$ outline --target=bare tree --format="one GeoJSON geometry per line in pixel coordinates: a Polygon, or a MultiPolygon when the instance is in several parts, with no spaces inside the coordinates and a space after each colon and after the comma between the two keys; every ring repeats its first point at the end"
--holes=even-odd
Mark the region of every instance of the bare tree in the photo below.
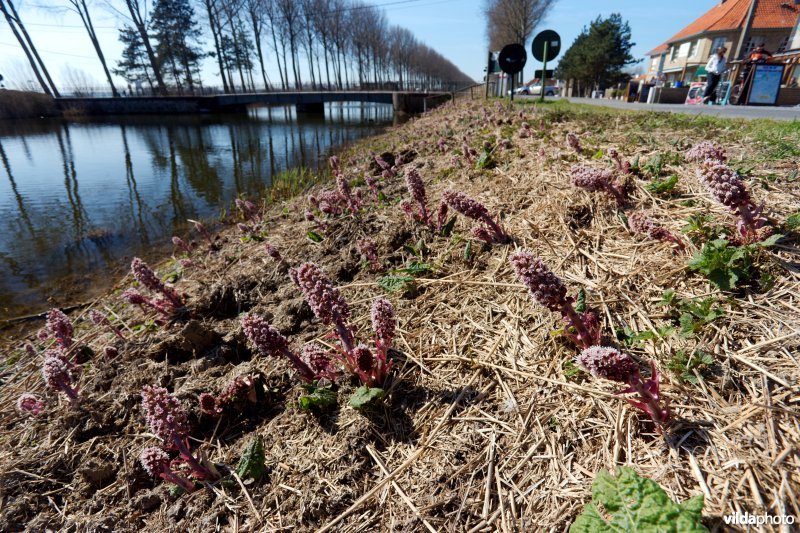
{"type": "Polygon", "coordinates": [[[223,89],[226,93],[232,90],[226,75],[225,59],[222,51],[221,42],[223,30],[222,29],[220,13],[220,0],[201,0],[208,22],[209,28],[212,34],[215,49],[215,53],[222,83],[223,89]]]}
{"type": "Polygon", "coordinates": [[[75,12],[79,15],[92,43],[101,64],[114,97],[119,97],[119,94],[114,84],[102,50],[91,18],[87,0],[67,0],[71,10],[75,12]]]}
{"type": "Polygon", "coordinates": [[[265,0],[246,0],[246,6],[253,35],[263,81],[266,90],[270,90],[271,84],[266,73],[262,43],[261,38],[263,32],[267,21],[265,5],[265,0]]]}
{"type": "Polygon", "coordinates": [[[160,65],[157,59],[148,34],[148,25],[147,0],[124,0],[125,5],[128,9],[129,17],[135,28],[139,33],[144,46],[154,74],[159,91],[163,95],[167,95],[167,89],[162,76],[160,65]]]}
{"type": "Polygon", "coordinates": [[[484,10],[488,25],[487,32],[492,49],[497,49],[507,44],[517,43],[525,45],[536,26],[542,21],[556,0],[486,0],[484,10]]]}
{"type": "Polygon", "coordinates": [[[13,0],[0,0],[0,9],[14,34],[26,55],[45,93],[52,96],[59,97],[60,95],[50,75],[28,33],[12,1],[13,0]],[[48,84],[45,83],[41,76],[43,74],[46,79],[48,84]]]}

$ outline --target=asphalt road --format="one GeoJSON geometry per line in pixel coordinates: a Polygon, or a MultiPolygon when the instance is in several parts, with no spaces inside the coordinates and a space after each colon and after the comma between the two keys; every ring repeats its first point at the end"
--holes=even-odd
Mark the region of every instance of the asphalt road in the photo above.
{"type": "Polygon", "coordinates": [[[773,107],[751,106],[717,106],[673,104],[655,104],[629,103],[617,100],[578,98],[568,98],[571,102],[622,109],[635,110],[680,113],[695,115],[706,115],[730,118],[757,119],[767,119],[789,121],[800,121],[800,107],[773,107]]]}

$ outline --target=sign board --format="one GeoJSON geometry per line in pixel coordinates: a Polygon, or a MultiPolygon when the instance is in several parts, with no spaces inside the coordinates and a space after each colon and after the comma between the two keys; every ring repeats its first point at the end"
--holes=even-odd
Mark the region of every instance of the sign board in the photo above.
{"type": "Polygon", "coordinates": [[[527,60],[527,54],[523,46],[519,44],[510,44],[505,46],[504,46],[499,55],[498,61],[501,69],[506,73],[510,75],[516,74],[522,70],[527,60]]]}
{"type": "Polygon", "coordinates": [[[747,101],[747,105],[775,105],[777,101],[784,69],[784,64],[773,64],[765,63],[754,65],[754,72],[752,82],[747,101]]]}
{"type": "Polygon", "coordinates": [[[532,43],[532,52],[535,59],[542,62],[547,61],[552,61],[559,55],[561,46],[561,40],[559,35],[553,30],[545,30],[537,34],[532,43]],[[547,57],[545,58],[544,53],[545,43],[547,43],[547,57]]]}
{"type": "Polygon", "coordinates": [[[488,73],[491,74],[499,73],[501,70],[498,61],[499,52],[489,52],[488,73]]]}
{"type": "MultiPolygon", "coordinates": [[[[554,78],[554,70],[550,69],[548,69],[545,74],[547,74],[543,77],[550,79],[554,78]]],[[[540,79],[544,76],[542,76],[542,71],[541,69],[537,69],[534,73],[534,78],[536,79],[540,79]]]]}
{"type": "Polygon", "coordinates": [[[706,82],[691,82],[689,90],[684,104],[702,104],[703,96],[705,90],[706,82]]]}

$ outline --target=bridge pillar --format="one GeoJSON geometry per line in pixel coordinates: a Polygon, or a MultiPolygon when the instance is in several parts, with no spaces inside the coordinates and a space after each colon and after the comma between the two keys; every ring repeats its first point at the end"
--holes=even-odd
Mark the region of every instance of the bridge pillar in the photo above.
{"type": "Polygon", "coordinates": [[[450,100],[450,94],[442,94],[431,96],[424,93],[394,92],[391,96],[395,114],[399,115],[410,114],[419,114],[436,107],[450,100]]]}
{"type": "Polygon", "coordinates": [[[296,105],[296,113],[319,114],[324,114],[324,102],[298,102],[296,105]]]}

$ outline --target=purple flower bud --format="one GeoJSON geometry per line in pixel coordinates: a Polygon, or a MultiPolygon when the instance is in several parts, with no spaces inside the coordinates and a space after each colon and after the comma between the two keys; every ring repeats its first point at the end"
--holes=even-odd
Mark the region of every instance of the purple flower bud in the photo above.
{"type": "Polygon", "coordinates": [[[72,344],[73,328],[72,324],[68,317],[63,312],[58,309],[53,308],[48,312],[46,326],[49,332],[55,337],[59,344],[65,348],[69,348],[72,344]]]}
{"type": "Polygon", "coordinates": [[[186,412],[177,399],[163,387],[145,385],[141,390],[142,407],[146,420],[152,432],[163,441],[170,442],[176,439],[183,440],[187,435],[188,430],[186,412]]]}
{"type": "Polygon", "coordinates": [[[372,352],[365,345],[361,344],[356,346],[353,352],[352,356],[356,364],[357,370],[365,376],[369,376],[371,373],[375,364],[375,358],[372,352]]]}
{"type": "Polygon", "coordinates": [[[118,357],[119,353],[116,347],[110,346],[106,346],[104,349],[104,354],[107,359],[114,359],[118,357]]]}
{"type": "Polygon", "coordinates": [[[274,355],[279,354],[288,349],[288,341],[278,330],[273,327],[264,319],[256,315],[246,315],[241,321],[243,329],[246,335],[261,353],[265,355],[274,355]]]}
{"type": "Polygon", "coordinates": [[[217,398],[217,402],[219,406],[223,406],[243,400],[247,399],[253,387],[253,381],[249,377],[243,376],[237,376],[223,388],[217,398]]]}
{"type": "Polygon", "coordinates": [[[692,162],[703,162],[710,159],[720,162],[724,162],[728,159],[724,148],[718,143],[711,141],[701,141],[688,150],[685,154],[686,160],[692,162]]]}
{"type": "Polygon", "coordinates": [[[209,416],[216,417],[222,414],[222,408],[218,404],[217,399],[211,394],[205,392],[200,394],[199,399],[200,408],[201,412],[209,416]]]}
{"type": "Polygon", "coordinates": [[[399,206],[403,212],[406,217],[412,220],[414,219],[414,215],[412,206],[410,202],[404,200],[400,202],[399,206]]]}
{"type": "Polygon", "coordinates": [[[89,318],[94,325],[105,325],[109,322],[105,314],[96,310],[92,310],[89,314],[89,318]]]}
{"type": "Polygon", "coordinates": [[[338,174],[340,171],[340,164],[339,159],[338,157],[334,155],[329,158],[329,163],[333,171],[338,174]]]}
{"type": "Polygon", "coordinates": [[[382,270],[382,266],[378,257],[377,249],[375,243],[370,238],[360,240],[357,244],[360,251],[370,264],[372,270],[376,272],[382,270]]]}
{"type": "Polygon", "coordinates": [[[442,201],[439,206],[437,214],[437,233],[441,233],[446,225],[447,221],[448,212],[449,208],[446,202],[442,201]]]}
{"type": "Polygon", "coordinates": [[[164,470],[169,468],[170,462],[169,456],[160,447],[147,447],[139,454],[139,460],[145,470],[153,477],[159,476],[164,470]]]}
{"type": "Polygon", "coordinates": [[[338,322],[346,320],[350,317],[350,310],[348,305],[328,276],[315,263],[305,263],[299,267],[291,270],[291,275],[295,283],[301,291],[317,317],[327,326],[332,322],[338,322]]]}
{"type": "Polygon", "coordinates": [[[478,221],[483,221],[488,218],[491,218],[487,209],[484,205],[463,193],[449,189],[443,193],[443,200],[452,208],[463,215],[478,221]]]}
{"type": "Polygon", "coordinates": [[[158,278],[153,270],[143,261],[136,256],[132,261],[131,266],[131,270],[134,278],[145,287],[155,292],[158,292],[165,296],[173,307],[178,308],[182,307],[183,303],[181,297],[172,289],[168,287],[158,278]]]}
{"type": "Polygon", "coordinates": [[[605,170],[601,170],[588,167],[575,166],[570,169],[571,181],[574,186],[579,187],[591,192],[603,191],[613,196],[619,205],[623,205],[625,200],[624,187],[617,183],[612,172],[605,170]]]}
{"type": "Polygon", "coordinates": [[[751,203],[750,196],[737,172],[723,163],[719,161],[711,159],[706,159],[698,170],[698,177],[703,184],[712,196],[719,202],[735,211],[742,205],[751,203]]]}
{"type": "Polygon", "coordinates": [[[129,288],[122,292],[121,298],[128,303],[134,305],[145,305],[146,301],[145,297],[135,289],[129,288]]]}
{"type": "Polygon", "coordinates": [[[67,364],[63,358],[57,356],[49,355],[45,357],[42,367],[42,375],[45,382],[48,387],[54,390],[63,392],[72,400],[77,400],[77,394],[72,385],[72,381],[67,364]]]}
{"type": "Polygon", "coordinates": [[[37,331],[37,338],[42,342],[46,342],[49,338],[49,334],[45,328],[43,328],[37,331]]]}
{"type": "Polygon", "coordinates": [[[317,343],[310,342],[303,345],[301,356],[302,361],[311,368],[315,375],[325,379],[334,380],[339,376],[340,372],[331,359],[329,355],[323,347],[317,343]]]}
{"type": "Polygon", "coordinates": [[[269,257],[279,264],[284,262],[283,258],[280,252],[270,243],[265,243],[265,249],[269,257]]]}
{"type": "Polygon", "coordinates": [[[551,311],[559,311],[572,300],[566,297],[567,289],[559,278],[549,270],[541,258],[536,257],[529,251],[521,250],[511,255],[509,259],[517,275],[536,301],[551,311]]]}
{"type": "Polygon", "coordinates": [[[372,327],[375,332],[378,344],[387,348],[391,345],[394,338],[396,326],[396,320],[394,310],[392,305],[386,298],[377,298],[373,303],[371,314],[372,327]]]}
{"type": "Polygon", "coordinates": [[[32,415],[37,417],[44,409],[44,403],[36,396],[30,393],[25,392],[17,399],[16,406],[18,410],[32,415]]]}
{"type": "Polygon", "coordinates": [[[214,241],[213,240],[211,235],[204,225],[198,221],[191,221],[189,222],[193,222],[194,228],[197,233],[210,242],[214,241]]]}
{"type": "Polygon", "coordinates": [[[35,347],[29,342],[24,344],[24,348],[28,355],[34,358],[37,354],[35,347]]]}
{"type": "Polygon", "coordinates": [[[172,236],[172,242],[176,249],[187,253],[191,252],[191,246],[178,236],[172,236]]]}
{"type": "Polygon", "coordinates": [[[428,224],[427,201],[425,187],[419,172],[414,167],[405,172],[406,184],[408,190],[413,200],[418,204],[420,212],[420,219],[423,223],[428,224]]]}
{"type": "Polygon", "coordinates": [[[638,378],[639,374],[638,366],[630,356],[610,347],[593,346],[584,349],[576,358],[577,363],[583,367],[593,375],[614,381],[620,382],[629,383],[638,378]]]}
{"type": "Polygon", "coordinates": [[[579,154],[582,153],[582,149],[579,137],[573,132],[569,132],[566,136],[567,146],[579,154]]]}

